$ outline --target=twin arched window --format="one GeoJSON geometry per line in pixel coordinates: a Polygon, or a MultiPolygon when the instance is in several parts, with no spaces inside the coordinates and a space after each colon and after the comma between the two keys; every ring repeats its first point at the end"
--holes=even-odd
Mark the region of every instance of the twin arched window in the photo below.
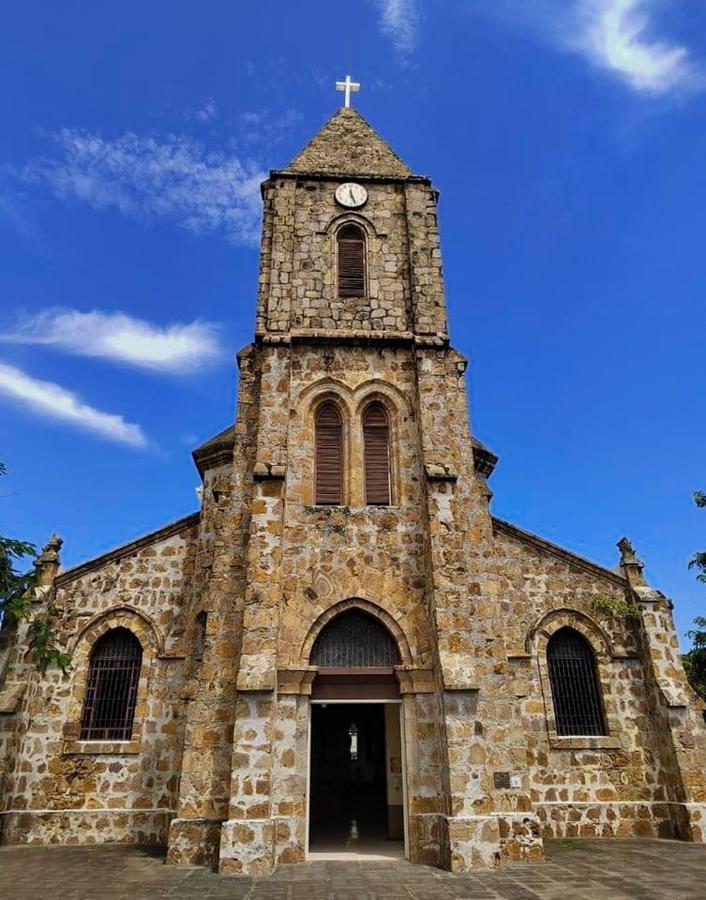
{"type": "Polygon", "coordinates": [[[340,228],[337,234],[337,264],[338,298],[359,298],[366,296],[366,268],[365,235],[361,228],[353,224],[347,224],[340,228]]]}
{"type": "MultiPolygon", "coordinates": [[[[335,403],[327,400],[318,410],[315,421],[315,505],[339,505],[343,504],[344,448],[343,419],[335,403]]],[[[387,412],[381,403],[374,401],[365,408],[362,418],[364,479],[366,505],[391,505],[390,455],[390,433],[387,412]]]]}
{"type": "Polygon", "coordinates": [[[559,736],[598,736],[607,734],[602,706],[594,652],[587,640],[577,631],[569,627],[562,627],[552,635],[547,646],[547,661],[556,721],[556,731],[559,736]]]}
{"type": "Polygon", "coordinates": [[[95,644],[91,652],[87,682],[80,729],[80,740],[122,741],[131,740],[142,658],[142,648],[140,642],[127,628],[118,627],[104,634],[95,644]]]}

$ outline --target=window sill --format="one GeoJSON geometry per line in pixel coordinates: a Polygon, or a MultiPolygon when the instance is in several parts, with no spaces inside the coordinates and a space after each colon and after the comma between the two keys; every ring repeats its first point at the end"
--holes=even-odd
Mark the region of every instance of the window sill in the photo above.
{"type": "Polygon", "coordinates": [[[549,734],[549,744],[551,749],[586,749],[593,750],[616,749],[621,749],[622,745],[620,738],[613,736],[604,735],[600,736],[560,736],[553,734],[549,734]]]}
{"type": "Polygon", "coordinates": [[[330,510],[353,512],[357,512],[371,510],[395,510],[401,508],[401,504],[390,503],[388,504],[362,504],[358,505],[352,504],[302,504],[305,510],[313,512],[318,512],[330,510]]]}
{"type": "Polygon", "coordinates": [[[141,743],[139,739],[134,739],[127,741],[81,741],[65,740],[63,745],[62,752],[63,755],[135,755],[140,753],[141,747],[141,743]]]}

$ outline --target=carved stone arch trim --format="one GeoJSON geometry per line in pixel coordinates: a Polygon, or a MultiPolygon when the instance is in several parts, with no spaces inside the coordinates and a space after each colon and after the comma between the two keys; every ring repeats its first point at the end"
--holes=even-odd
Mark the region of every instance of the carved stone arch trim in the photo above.
{"type": "Polygon", "coordinates": [[[90,754],[119,752],[129,754],[140,752],[142,730],[147,707],[148,685],[154,669],[156,659],[163,654],[163,637],[155,622],[148,614],[129,605],[125,604],[96,613],[83,627],[72,645],[72,675],[73,681],[67,720],[64,724],[64,738],[63,753],[80,754],[90,754]],[[132,739],[128,741],[79,741],[80,725],[86,691],[91,652],[96,642],[106,633],[117,628],[125,628],[135,636],[142,646],[142,658],[132,730],[132,739]]]}
{"type": "Polygon", "coordinates": [[[69,650],[73,653],[79,651],[81,644],[87,642],[89,646],[89,652],[97,640],[110,630],[120,627],[124,627],[133,633],[139,640],[143,650],[153,656],[161,656],[164,651],[164,639],[159,628],[150,615],[128,604],[124,604],[97,613],[86,623],[72,642],[69,650]]]}
{"type": "Polygon", "coordinates": [[[309,385],[300,391],[293,403],[295,407],[308,409],[309,415],[323,400],[326,395],[344,407],[349,418],[353,411],[354,391],[340,379],[326,376],[309,385]]]}
{"type": "Polygon", "coordinates": [[[615,656],[613,646],[610,638],[603,628],[591,617],[585,613],[571,608],[561,608],[542,615],[528,631],[525,641],[525,649],[529,654],[534,647],[540,653],[545,654],[547,645],[551,637],[555,632],[564,627],[570,627],[584,636],[589,643],[596,657],[609,660],[615,656]]]}
{"type": "Polygon", "coordinates": [[[612,694],[616,668],[612,664],[615,656],[611,640],[603,628],[591,617],[585,613],[571,608],[559,608],[543,614],[528,631],[525,642],[525,648],[528,654],[533,654],[538,667],[540,683],[544,702],[547,732],[550,747],[554,749],[616,749],[622,746],[622,724],[616,713],[612,694]],[[586,639],[594,654],[600,701],[607,733],[599,736],[562,736],[558,735],[547,655],[547,646],[552,636],[562,628],[571,628],[586,639]]]}
{"type": "Polygon", "coordinates": [[[302,665],[308,666],[312,649],[316,640],[327,624],[344,612],[351,610],[358,610],[372,616],[382,623],[391,634],[397,645],[402,666],[412,666],[412,658],[408,641],[402,629],[395,619],[379,605],[368,600],[356,597],[343,600],[335,603],[319,615],[308,631],[301,648],[299,656],[302,665]]]}
{"type": "Polygon", "coordinates": [[[373,237],[382,238],[387,238],[387,232],[379,232],[371,220],[362,214],[350,211],[344,211],[332,217],[324,229],[318,234],[335,236],[338,231],[343,227],[350,224],[357,225],[362,228],[368,240],[373,237]]]}
{"type": "Polygon", "coordinates": [[[381,401],[388,409],[391,403],[394,410],[403,411],[409,415],[413,415],[413,406],[410,397],[394,385],[381,379],[376,378],[365,381],[356,387],[353,392],[354,406],[354,412],[356,416],[360,415],[367,404],[377,399],[381,401]]]}

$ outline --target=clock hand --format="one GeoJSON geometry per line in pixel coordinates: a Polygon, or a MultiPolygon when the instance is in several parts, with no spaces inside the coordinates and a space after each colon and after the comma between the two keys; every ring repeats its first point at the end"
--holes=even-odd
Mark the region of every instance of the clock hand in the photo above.
{"type": "Polygon", "coordinates": [[[353,190],[352,187],[349,187],[349,197],[351,202],[356,203],[355,198],[353,194],[353,190]]]}

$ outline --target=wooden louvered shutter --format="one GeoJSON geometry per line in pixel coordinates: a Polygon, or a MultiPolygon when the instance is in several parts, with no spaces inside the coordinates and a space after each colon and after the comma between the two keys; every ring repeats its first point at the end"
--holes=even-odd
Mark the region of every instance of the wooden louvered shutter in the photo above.
{"type": "Polygon", "coordinates": [[[366,408],[363,418],[364,455],[366,504],[371,505],[390,505],[389,432],[388,419],[385,411],[381,404],[373,403],[366,408]]]}
{"type": "Polygon", "coordinates": [[[349,225],[343,227],[338,233],[337,239],[338,251],[338,298],[357,298],[365,296],[365,242],[363,232],[357,226],[349,225]]]}
{"type": "Polygon", "coordinates": [[[342,465],[343,461],[342,434],[342,420],[339,412],[333,403],[328,402],[321,407],[316,417],[315,478],[315,504],[320,505],[340,505],[342,501],[342,465]]]}

